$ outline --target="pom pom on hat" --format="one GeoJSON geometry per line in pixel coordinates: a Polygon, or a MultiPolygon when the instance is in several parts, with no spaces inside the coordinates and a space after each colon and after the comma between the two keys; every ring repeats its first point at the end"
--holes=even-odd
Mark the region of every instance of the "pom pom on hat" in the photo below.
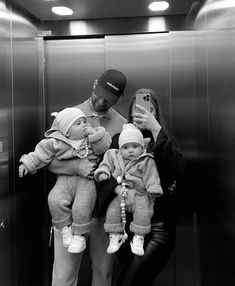
{"type": "Polygon", "coordinates": [[[137,143],[144,147],[144,140],[143,136],[141,132],[137,127],[130,123],[122,125],[124,126],[120,134],[119,139],[119,148],[121,148],[124,144],[131,143],[137,143]]]}
{"type": "Polygon", "coordinates": [[[59,112],[55,112],[51,113],[51,115],[56,117],[55,120],[55,124],[60,132],[65,136],[67,135],[68,131],[73,124],[79,119],[83,117],[86,118],[85,114],[79,109],[74,107],[70,107],[72,108],[66,108],[59,112]]]}

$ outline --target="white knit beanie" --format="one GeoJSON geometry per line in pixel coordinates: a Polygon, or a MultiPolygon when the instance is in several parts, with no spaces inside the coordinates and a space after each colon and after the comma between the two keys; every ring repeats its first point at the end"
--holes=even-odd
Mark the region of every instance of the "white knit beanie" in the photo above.
{"type": "Polygon", "coordinates": [[[122,125],[124,126],[119,136],[119,148],[121,148],[124,144],[129,143],[139,143],[143,148],[144,146],[144,140],[143,136],[141,132],[137,127],[130,123],[122,125]]]}
{"type": "Polygon", "coordinates": [[[86,118],[85,114],[79,109],[74,107],[70,108],[66,108],[58,113],[57,112],[53,112],[51,115],[56,117],[55,120],[55,124],[60,132],[65,136],[66,136],[68,131],[73,124],[79,119],[83,117],[86,118]]]}

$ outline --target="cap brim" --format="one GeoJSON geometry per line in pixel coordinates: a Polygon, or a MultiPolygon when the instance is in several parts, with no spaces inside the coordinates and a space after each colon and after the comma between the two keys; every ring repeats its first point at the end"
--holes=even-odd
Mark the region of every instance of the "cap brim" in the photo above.
{"type": "Polygon", "coordinates": [[[100,97],[105,99],[106,100],[112,105],[114,105],[118,100],[119,98],[120,97],[108,91],[101,86],[102,85],[97,84],[94,92],[95,92],[96,95],[100,97]]]}

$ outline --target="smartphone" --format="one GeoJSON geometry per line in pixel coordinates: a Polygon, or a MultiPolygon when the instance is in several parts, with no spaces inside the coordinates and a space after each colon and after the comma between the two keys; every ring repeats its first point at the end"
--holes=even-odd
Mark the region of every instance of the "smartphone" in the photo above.
{"type": "Polygon", "coordinates": [[[141,94],[136,94],[136,104],[141,106],[145,108],[146,110],[150,112],[151,98],[150,94],[149,93],[143,94],[143,93],[141,94]]]}

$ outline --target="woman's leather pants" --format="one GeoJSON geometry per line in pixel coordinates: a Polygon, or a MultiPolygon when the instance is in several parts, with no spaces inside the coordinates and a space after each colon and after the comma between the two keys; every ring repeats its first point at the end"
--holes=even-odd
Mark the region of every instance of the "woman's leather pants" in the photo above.
{"type": "Polygon", "coordinates": [[[175,239],[175,225],[167,227],[163,221],[152,221],[151,232],[145,236],[145,241],[144,246],[145,252],[144,256],[138,256],[132,253],[130,249],[130,241],[132,238],[133,234],[129,233],[129,239],[123,244],[117,253],[117,257],[120,265],[120,272],[118,280],[115,286],[137,286],[139,285],[150,286],[156,278],[163,267],[169,258],[171,254],[174,247],[175,239]]]}

